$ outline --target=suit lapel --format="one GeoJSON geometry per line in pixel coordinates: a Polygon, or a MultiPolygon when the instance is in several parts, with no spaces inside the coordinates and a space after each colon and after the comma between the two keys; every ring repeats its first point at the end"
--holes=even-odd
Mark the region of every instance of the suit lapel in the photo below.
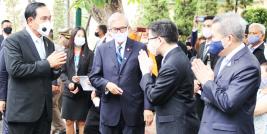
{"type": "Polygon", "coordinates": [[[238,63],[238,60],[245,54],[250,52],[248,48],[246,46],[243,48],[238,52],[231,58],[230,63],[226,64],[224,68],[221,70],[220,74],[219,74],[217,79],[220,79],[221,78],[224,73],[225,75],[225,71],[226,73],[228,69],[232,66],[238,63]]]}
{"type": "Polygon", "coordinates": [[[110,42],[109,47],[110,48],[109,50],[110,52],[108,53],[112,55],[111,56],[113,62],[118,70],[119,70],[119,64],[117,60],[116,52],[115,41],[114,40],[110,42]]]}
{"type": "Polygon", "coordinates": [[[24,41],[28,42],[25,44],[28,44],[30,48],[32,51],[31,52],[33,53],[34,57],[38,58],[37,59],[37,60],[41,60],[41,59],[35,45],[30,35],[27,31],[25,27],[25,29],[23,31],[24,34],[26,39],[24,41]]]}
{"type": "Polygon", "coordinates": [[[120,67],[120,73],[122,71],[129,58],[130,54],[131,55],[133,47],[133,44],[130,39],[127,39],[126,46],[125,47],[123,60],[120,67]]]}

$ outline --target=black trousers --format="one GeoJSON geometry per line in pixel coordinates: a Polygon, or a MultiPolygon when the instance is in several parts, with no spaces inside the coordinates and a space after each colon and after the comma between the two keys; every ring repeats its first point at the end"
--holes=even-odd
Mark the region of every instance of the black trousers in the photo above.
{"type": "Polygon", "coordinates": [[[122,115],[121,114],[119,124],[116,126],[108,126],[102,123],[100,123],[100,130],[101,134],[144,134],[145,127],[144,125],[138,126],[128,126],[126,125],[122,115]]]}
{"type": "Polygon", "coordinates": [[[16,122],[8,122],[8,124],[9,134],[50,134],[51,126],[51,121],[49,121],[47,115],[47,111],[45,107],[44,110],[40,118],[40,119],[35,122],[26,123],[16,122]]]}

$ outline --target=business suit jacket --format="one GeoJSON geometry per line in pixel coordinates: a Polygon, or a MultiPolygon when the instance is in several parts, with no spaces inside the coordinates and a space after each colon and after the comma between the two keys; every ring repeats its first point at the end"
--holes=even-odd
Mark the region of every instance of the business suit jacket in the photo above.
{"type": "Polygon", "coordinates": [[[242,49],[231,58],[231,63],[225,66],[221,71],[219,75],[218,74],[222,58],[220,58],[215,68],[215,80],[206,82],[203,86],[203,90],[201,96],[205,103],[205,107],[200,127],[199,134],[254,134],[253,116],[256,100],[256,95],[261,81],[260,76],[260,70],[259,63],[256,58],[252,54],[247,47],[242,49]]]}
{"type": "MultiPolygon", "coordinates": [[[[64,82],[64,86],[63,95],[70,97],[81,95],[83,95],[90,96],[89,92],[84,92],[82,89],[80,84],[78,84],[80,91],[76,94],[71,93],[68,87],[68,86],[72,81],[72,77],[75,76],[75,67],[74,58],[74,54],[73,49],[72,51],[68,51],[67,57],[67,61],[65,65],[63,66],[62,73],[60,77],[63,82],[64,82]]],[[[87,46],[83,46],[83,49],[79,60],[78,67],[77,76],[88,76],[91,71],[92,64],[93,62],[93,58],[94,54],[93,53],[87,46]]]]}
{"type": "Polygon", "coordinates": [[[5,63],[4,58],[4,53],[3,49],[0,49],[0,100],[5,101],[6,101],[7,96],[7,92],[8,78],[8,72],[7,72],[5,63]]]}
{"type": "Polygon", "coordinates": [[[102,93],[101,99],[101,103],[100,122],[108,126],[114,126],[118,125],[120,119],[120,115],[123,115],[123,117],[127,126],[137,126],[144,125],[143,114],[144,109],[150,109],[152,108],[148,101],[144,96],[142,89],[139,85],[142,75],[141,71],[139,67],[138,57],[140,49],[146,49],[144,45],[140,43],[127,38],[124,55],[123,61],[120,67],[116,57],[115,41],[113,40],[105,44],[101,45],[96,49],[90,80],[92,84],[98,91],[102,93]],[[123,94],[121,96],[117,95],[114,95],[110,93],[104,94],[106,86],[108,82],[112,82],[116,84],[123,90],[123,94]]]}
{"type": "Polygon", "coordinates": [[[260,46],[253,51],[253,53],[256,57],[258,60],[260,64],[267,62],[266,57],[265,59],[264,50],[265,48],[264,41],[260,46]]]}
{"type": "MultiPolygon", "coordinates": [[[[197,58],[199,58],[203,61],[206,66],[208,61],[208,57],[207,52],[204,56],[205,44],[205,42],[201,44],[200,47],[199,51],[197,55],[197,58]]],[[[210,54],[210,64],[212,69],[214,69],[215,66],[217,61],[219,58],[219,56],[214,54],[210,54]]]]}
{"type": "Polygon", "coordinates": [[[4,39],[4,36],[2,35],[0,35],[0,48],[2,44],[2,43],[4,39]]]}
{"type": "MultiPolygon", "coordinates": [[[[38,120],[45,109],[47,110],[48,120],[51,120],[52,112],[52,91],[51,87],[53,79],[56,79],[59,75],[59,71],[56,71],[50,68],[50,66],[47,60],[41,60],[37,50],[33,41],[29,33],[25,29],[12,35],[5,39],[4,49],[6,68],[8,72],[9,76],[8,86],[7,103],[7,109],[6,116],[8,122],[34,122],[38,120]]],[[[44,36],[45,47],[47,56],[51,54],[54,50],[54,44],[48,39],[44,36]]]]}
{"type": "Polygon", "coordinates": [[[159,71],[159,75],[154,82],[151,75],[147,74],[143,76],[140,84],[142,88],[146,94],[151,103],[155,106],[156,115],[156,119],[157,133],[160,134],[196,134],[198,130],[199,121],[194,110],[193,86],[193,74],[191,70],[189,59],[187,57],[182,51],[180,47],[176,47],[167,54],[159,71]]]}

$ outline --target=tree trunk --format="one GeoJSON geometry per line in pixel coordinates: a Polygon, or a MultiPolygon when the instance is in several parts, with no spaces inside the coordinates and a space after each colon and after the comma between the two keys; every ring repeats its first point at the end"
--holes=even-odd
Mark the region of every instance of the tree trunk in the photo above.
{"type": "Polygon", "coordinates": [[[112,1],[109,4],[105,4],[104,7],[97,8],[99,7],[93,6],[93,7],[90,12],[89,12],[96,21],[100,24],[106,24],[107,26],[107,21],[110,15],[114,13],[115,12],[119,12],[123,13],[123,11],[122,0],[110,0],[112,1]]]}

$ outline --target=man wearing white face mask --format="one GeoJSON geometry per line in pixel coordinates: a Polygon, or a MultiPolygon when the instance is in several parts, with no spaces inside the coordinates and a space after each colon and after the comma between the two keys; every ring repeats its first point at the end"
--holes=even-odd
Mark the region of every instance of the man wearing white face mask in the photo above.
{"type": "Polygon", "coordinates": [[[198,53],[197,54],[197,58],[200,58],[205,64],[209,64],[211,67],[213,69],[215,65],[218,58],[218,57],[219,56],[210,54],[208,50],[209,50],[210,45],[212,41],[212,36],[211,27],[213,20],[214,16],[206,16],[204,19],[203,25],[202,28],[202,34],[206,39],[206,41],[200,45],[200,48],[198,53]]]}
{"type": "Polygon", "coordinates": [[[249,45],[248,47],[250,48],[251,52],[255,55],[258,60],[260,64],[267,62],[266,58],[264,54],[266,50],[265,47],[264,39],[265,37],[265,30],[266,30],[264,25],[257,23],[252,23],[249,27],[248,41],[249,45]]]}
{"type": "Polygon", "coordinates": [[[10,134],[18,134],[22,133],[33,134],[46,134],[50,133],[52,114],[52,81],[59,77],[61,71],[61,67],[66,61],[66,54],[63,52],[54,52],[54,44],[46,37],[49,33],[51,28],[51,16],[49,11],[45,4],[37,2],[28,5],[25,11],[25,17],[27,24],[25,29],[10,36],[6,40],[3,44],[5,56],[6,69],[7,69],[9,76],[7,100],[7,108],[6,115],[10,134]]]}
{"type": "Polygon", "coordinates": [[[100,117],[100,132],[104,134],[144,134],[144,120],[146,125],[150,125],[153,120],[153,114],[151,105],[148,101],[139,84],[142,74],[138,64],[138,52],[142,49],[146,49],[144,44],[135,41],[127,38],[128,34],[128,22],[126,18],[123,14],[119,13],[115,13],[111,15],[108,21],[109,30],[114,40],[111,41],[99,46],[96,50],[91,74],[90,76],[90,80],[93,86],[98,90],[95,91],[101,94],[100,117]]]}

